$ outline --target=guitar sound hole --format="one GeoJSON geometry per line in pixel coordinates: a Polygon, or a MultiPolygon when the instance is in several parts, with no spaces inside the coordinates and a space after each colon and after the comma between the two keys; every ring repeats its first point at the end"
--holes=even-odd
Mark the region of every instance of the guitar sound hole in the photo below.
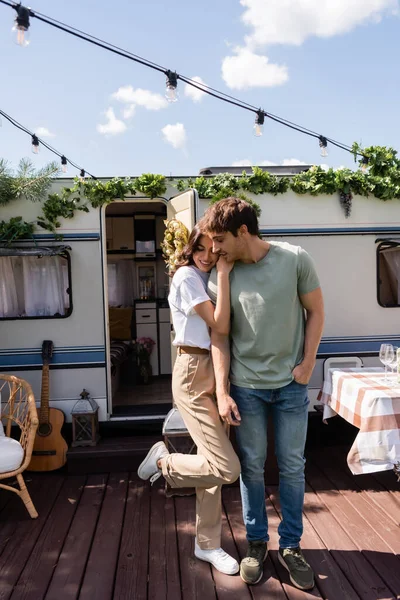
{"type": "Polygon", "coordinates": [[[50,423],[42,423],[44,424],[40,424],[38,428],[38,434],[41,436],[47,436],[51,433],[52,429],[50,423]]]}

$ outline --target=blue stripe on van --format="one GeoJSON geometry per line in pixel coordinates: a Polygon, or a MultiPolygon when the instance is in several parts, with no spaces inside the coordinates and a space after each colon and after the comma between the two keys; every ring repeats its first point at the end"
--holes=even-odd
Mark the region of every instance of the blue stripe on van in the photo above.
{"type": "Polygon", "coordinates": [[[300,228],[294,228],[290,229],[286,228],[282,228],[260,229],[261,235],[269,237],[276,235],[323,235],[354,235],[377,234],[387,234],[400,235],[400,226],[390,227],[339,227],[317,228],[308,227],[300,228]]]}
{"type": "Polygon", "coordinates": [[[318,351],[318,355],[349,354],[360,354],[379,353],[380,345],[383,343],[392,343],[393,345],[400,346],[400,336],[395,337],[391,336],[384,336],[386,337],[364,340],[353,340],[345,341],[341,340],[335,341],[332,339],[328,341],[323,339],[320,344],[318,351]]]}
{"type": "MultiPolygon", "coordinates": [[[[90,233],[88,232],[86,233],[68,233],[62,234],[62,241],[96,241],[100,240],[100,234],[97,232],[90,233]]],[[[56,235],[52,234],[33,234],[33,238],[37,241],[52,241],[57,239],[56,235]]],[[[32,241],[27,239],[28,240],[18,240],[21,241],[32,241]]]]}
{"type": "MultiPolygon", "coordinates": [[[[93,350],[76,352],[61,352],[55,351],[51,363],[53,365],[84,365],[103,363],[105,367],[106,358],[104,349],[100,350],[93,350]]],[[[11,353],[10,352],[0,355],[0,370],[2,367],[6,368],[30,366],[41,366],[43,361],[42,360],[41,352],[39,349],[37,352],[11,353]]]]}

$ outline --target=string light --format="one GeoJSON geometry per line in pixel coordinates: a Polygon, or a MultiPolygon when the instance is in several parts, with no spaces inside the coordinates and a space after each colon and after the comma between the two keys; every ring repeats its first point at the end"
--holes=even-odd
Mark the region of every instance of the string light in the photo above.
{"type": "MultiPolygon", "coordinates": [[[[0,115],[15,127],[18,129],[31,136],[32,144],[32,152],[38,155],[39,149],[39,143],[51,152],[56,155],[61,159],[65,156],[57,150],[41,139],[20,123],[18,122],[9,115],[0,109],[0,115]]],[[[78,170],[85,175],[85,170],[80,166],[75,163],[70,159],[66,160],[70,165],[78,170]]],[[[97,179],[95,176],[88,172],[87,172],[90,177],[95,180],[97,179]]]]}
{"type": "Polygon", "coordinates": [[[15,40],[18,45],[22,47],[26,47],[30,43],[29,38],[30,16],[31,12],[30,9],[23,6],[20,4],[14,7],[17,13],[12,30],[15,34],[15,40]]]}
{"type": "Polygon", "coordinates": [[[38,154],[39,152],[39,141],[38,137],[34,134],[32,134],[32,151],[34,154],[38,154]]]}
{"type": "Polygon", "coordinates": [[[319,145],[321,149],[321,157],[325,158],[328,156],[327,145],[327,138],[323,136],[320,136],[319,139],[319,145]]]}
{"type": "Polygon", "coordinates": [[[165,72],[167,78],[166,83],[166,91],[165,96],[168,101],[172,103],[178,101],[177,83],[178,77],[177,73],[169,70],[165,72]]]}
{"type": "Polygon", "coordinates": [[[262,136],[263,132],[264,121],[265,117],[265,113],[260,109],[257,113],[254,126],[254,134],[257,138],[258,137],[262,136]]]}
{"type": "Polygon", "coordinates": [[[85,170],[83,169],[81,169],[80,174],[80,181],[83,182],[85,177],[85,170]]]}
{"type": "Polygon", "coordinates": [[[368,169],[369,160],[368,157],[364,156],[363,155],[361,162],[361,169],[363,173],[366,173],[368,169]]]}
{"type": "MultiPolygon", "coordinates": [[[[258,116],[259,110],[257,107],[251,105],[227,94],[214,89],[202,83],[201,88],[197,82],[175,72],[168,70],[164,67],[107,42],[92,35],[42,14],[36,11],[34,12],[18,4],[12,3],[7,0],[0,0],[0,4],[4,4],[16,10],[24,9],[25,19],[25,33],[29,24],[29,16],[34,17],[38,20],[71,35],[118,55],[143,65],[159,72],[164,73],[167,77],[167,84],[166,97],[171,102],[176,102],[178,97],[177,90],[177,80],[180,79],[189,85],[198,89],[205,93],[222,101],[252,112],[258,116]]],[[[347,145],[328,137],[322,136],[316,132],[282,118],[269,112],[262,111],[264,115],[280,124],[304,134],[318,139],[321,147],[321,156],[327,157],[327,143],[353,154],[355,154],[351,146],[347,145]]],[[[361,152],[356,152],[359,156],[363,156],[361,152]]]]}
{"type": "Polygon", "coordinates": [[[67,173],[68,170],[67,165],[67,160],[65,156],[63,156],[65,155],[61,156],[61,165],[62,165],[61,169],[63,173],[67,173]]]}

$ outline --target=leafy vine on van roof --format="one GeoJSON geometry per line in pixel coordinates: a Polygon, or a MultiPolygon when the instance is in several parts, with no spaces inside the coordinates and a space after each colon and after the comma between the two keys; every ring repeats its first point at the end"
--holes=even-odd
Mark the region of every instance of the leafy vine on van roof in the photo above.
{"type": "MultiPolygon", "coordinates": [[[[290,177],[277,176],[254,166],[251,173],[238,175],[224,173],[213,176],[204,176],[169,182],[180,191],[193,187],[197,189],[200,197],[209,199],[211,204],[224,197],[232,195],[240,196],[253,204],[260,216],[261,212],[259,204],[246,195],[283,194],[290,189],[300,195],[308,194],[314,196],[337,193],[346,216],[350,215],[352,195],[373,196],[384,201],[400,198],[400,161],[394,148],[375,146],[362,149],[356,142],[353,146],[355,160],[359,162],[360,169],[355,171],[347,168],[327,169],[317,166],[290,177]],[[366,173],[361,170],[362,166],[367,167],[366,173]]],[[[117,199],[123,200],[140,192],[144,197],[155,198],[164,196],[167,189],[167,179],[162,175],[147,173],[135,178],[115,178],[106,182],[91,179],[83,180],[76,178],[72,187],[63,187],[60,193],[47,194],[59,167],[54,162],[37,172],[30,161],[22,160],[15,174],[4,160],[0,160],[0,207],[22,196],[42,203],[42,212],[35,223],[26,223],[21,216],[8,221],[0,221],[0,242],[10,243],[32,234],[36,225],[55,234],[60,226],[60,218],[73,218],[77,211],[89,212],[90,208],[98,208],[117,199]]]]}

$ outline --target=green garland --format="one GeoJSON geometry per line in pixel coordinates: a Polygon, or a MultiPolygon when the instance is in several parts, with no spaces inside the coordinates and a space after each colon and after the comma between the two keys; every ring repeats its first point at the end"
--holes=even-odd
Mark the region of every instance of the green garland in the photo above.
{"type": "MultiPolygon", "coordinates": [[[[335,170],[315,166],[290,178],[273,175],[257,167],[253,167],[251,175],[243,172],[241,176],[225,173],[214,176],[204,176],[177,181],[175,185],[180,192],[195,186],[201,198],[209,199],[211,204],[227,196],[238,196],[251,202],[260,217],[261,211],[259,204],[247,196],[246,192],[255,195],[265,194],[278,195],[291,190],[300,195],[308,194],[313,196],[337,194],[346,216],[350,215],[353,195],[372,196],[384,201],[400,198],[400,161],[397,157],[397,152],[392,148],[373,146],[363,149],[355,142],[352,148],[360,167],[368,167],[364,173],[362,169],[354,171],[346,168],[335,170]]],[[[38,226],[55,234],[60,225],[60,218],[72,219],[77,211],[89,212],[90,208],[98,208],[113,201],[118,198],[124,200],[126,196],[132,196],[139,192],[144,196],[150,198],[163,197],[167,189],[166,178],[161,175],[146,173],[137,178],[115,178],[106,182],[76,179],[73,187],[61,189],[60,194],[49,194],[42,206],[42,212],[37,221],[38,226]]],[[[51,182],[51,173],[58,167],[52,163],[41,172],[35,173],[29,161],[20,163],[19,170],[16,177],[11,173],[5,161],[0,160],[0,204],[6,204],[23,194],[33,201],[42,199],[51,182]]],[[[32,235],[34,225],[24,222],[20,216],[0,224],[0,241],[8,243],[32,235]]]]}

